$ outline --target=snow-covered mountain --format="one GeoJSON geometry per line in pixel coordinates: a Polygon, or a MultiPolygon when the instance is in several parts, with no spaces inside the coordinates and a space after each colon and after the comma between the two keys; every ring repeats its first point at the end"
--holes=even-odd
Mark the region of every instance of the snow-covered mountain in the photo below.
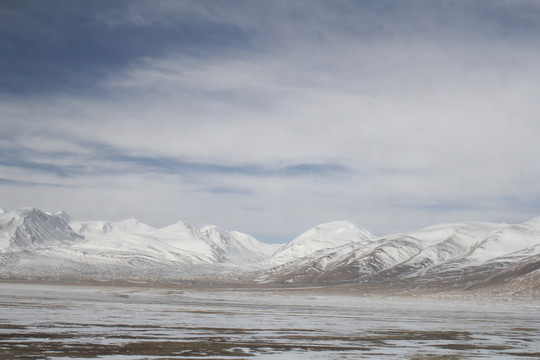
{"type": "Polygon", "coordinates": [[[247,234],[235,231],[230,232],[213,225],[209,225],[199,230],[202,236],[215,250],[219,257],[219,262],[229,262],[245,264],[252,263],[257,263],[266,259],[276,250],[277,246],[263,243],[257,240],[253,237],[247,234]]]}
{"type": "Polygon", "coordinates": [[[74,242],[83,238],[74,232],[68,224],[69,219],[65,213],[61,212],[54,214],[43,212],[37,209],[29,208],[23,208],[12,212],[0,211],[0,250],[12,249],[13,250],[31,248],[36,248],[52,242],[63,242],[65,243],[74,242]]]}
{"type": "Polygon", "coordinates": [[[108,221],[73,221],[64,213],[51,214],[35,209],[26,208],[2,213],[0,217],[0,277],[30,277],[125,279],[180,279],[191,278],[206,274],[217,274],[233,271],[246,271],[254,269],[257,263],[269,257],[277,247],[260,242],[248,235],[238,232],[232,232],[213,226],[208,226],[199,230],[184,222],[158,229],[131,219],[118,222],[108,221]]]}
{"type": "Polygon", "coordinates": [[[469,222],[436,225],[418,231],[376,237],[363,228],[350,222],[341,221],[318,225],[283,246],[265,244],[246,234],[211,226],[198,229],[184,222],[158,229],[131,219],[119,222],[107,221],[75,221],[63,212],[50,213],[29,207],[8,212],[0,210],[0,278],[99,279],[170,281],[213,281],[239,283],[286,285],[382,284],[385,288],[476,288],[495,285],[526,284],[532,289],[540,289],[540,217],[515,225],[469,222]]]}
{"type": "Polygon", "coordinates": [[[482,223],[477,222],[445,224],[430,227],[411,233],[390,235],[378,238],[366,238],[313,252],[307,255],[278,265],[259,273],[254,281],[263,282],[303,284],[376,283],[385,283],[390,286],[404,284],[418,286],[423,284],[468,287],[486,278],[494,276],[504,269],[522,263],[531,271],[540,271],[540,217],[518,225],[482,223]]]}
{"type": "Polygon", "coordinates": [[[267,262],[270,264],[281,264],[305,257],[322,250],[335,248],[349,243],[368,244],[375,238],[369,231],[351,222],[345,221],[337,221],[319,225],[305,232],[290,242],[279,248],[267,262]]]}

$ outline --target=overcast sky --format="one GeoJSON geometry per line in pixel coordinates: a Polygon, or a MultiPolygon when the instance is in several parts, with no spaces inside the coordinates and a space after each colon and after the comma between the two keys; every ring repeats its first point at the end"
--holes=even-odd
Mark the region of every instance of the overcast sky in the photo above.
{"type": "Polygon", "coordinates": [[[379,235],[416,229],[435,223],[470,220],[516,223],[540,215],[540,1],[154,1],[5,1],[0,2],[0,206],[8,210],[29,205],[49,211],[63,210],[79,220],[133,218],[159,228],[183,220],[198,226],[209,224],[253,234],[263,241],[285,242],[320,222],[351,220],[379,235]]]}

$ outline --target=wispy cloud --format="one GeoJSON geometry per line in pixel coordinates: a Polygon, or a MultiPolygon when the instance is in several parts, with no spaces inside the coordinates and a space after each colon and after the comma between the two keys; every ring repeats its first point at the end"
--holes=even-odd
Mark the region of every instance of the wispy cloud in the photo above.
{"type": "Polygon", "coordinates": [[[235,187],[231,186],[216,186],[212,187],[209,187],[199,188],[193,191],[200,192],[205,192],[213,194],[224,195],[252,195],[255,193],[251,190],[246,188],[235,187]]]}
{"type": "Polygon", "coordinates": [[[77,149],[84,149],[84,153],[64,151],[41,151],[31,148],[26,148],[17,143],[3,146],[2,152],[3,156],[0,160],[0,165],[30,170],[37,172],[51,173],[63,177],[92,176],[98,176],[120,174],[154,174],[187,175],[199,174],[236,175],[252,177],[301,177],[342,176],[354,172],[348,166],[336,162],[316,163],[296,163],[284,165],[264,163],[227,164],[223,162],[210,162],[192,161],[164,156],[136,155],[129,154],[129,151],[118,148],[110,144],[103,144],[86,141],[81,141],[76,144],[77,149]],[[34,161],[30,159],[39,159],[40,161],[34,161]]]}
{"type": "Polygon", "coordinates": [[[352,170],[346,166],[338,163],[330,163],[316,164],[310,163],[281,166],[260,164],[251,164],[227,165],[222,163],[200,162],[185,161],[177,159],[162,157],[154,157],[123,155],[110,155],[106,157],[114,163],[134,164],[133,170],[143,172],[151,171],[160,173],[177,174],[191,174],[195,173],[202,174],[237,175],[256,177],[289,177],[332,176],[349,174],[352,170]]]}
{"type": "Polygon", "coordinates": [[[62,184],[44,183],[33,182],[25,181],[8,179],[4,178],[0,178],[0,185],[11,186],[24,186],[22,187],[30,186],[51,187],[64,187],[66,186],[62,184]]]}

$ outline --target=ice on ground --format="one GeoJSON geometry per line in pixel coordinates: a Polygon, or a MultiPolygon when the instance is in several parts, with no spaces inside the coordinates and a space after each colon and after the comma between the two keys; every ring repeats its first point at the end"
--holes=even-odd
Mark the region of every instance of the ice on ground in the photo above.
{"type": "Polygon", "coordinates": [[[537,356],[540,351],[540,303],[517,300],[395,297],[373,297],[335,292],[319,288],[298,290],[264,289],[214,289],[107,285],[103,286],[68,286],[33,284],[0,283],[0,332],[3,340],[0,347],[0,358],[27,359],[39,351],[39,359],[71,359],[92,356],[101,358],[133,360],[143,358],[205,358],[220,359],[249,357],[255,359],[375,359],[388,358],[401,359],[441,357],[475,359],[511,359],[537,356]]]}

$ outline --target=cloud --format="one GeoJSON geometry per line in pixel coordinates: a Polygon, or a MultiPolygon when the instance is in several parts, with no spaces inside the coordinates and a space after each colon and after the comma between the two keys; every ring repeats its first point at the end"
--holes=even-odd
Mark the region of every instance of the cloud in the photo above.
{"type": "Polygon", "coordinates": [[[145,222],[160,224],[184,219],[257,233],[294,233],[321,222],[348,218],[380,233],[458,219],[503,220],[507,222],[529,217],[538,209],[522,200],[540,195],[537,135],[540,131],[538,100],[540,12],[536,2],[454,2],[448,3],[351,1],[298,3],[283,1],[267,3],[239,2],[232,6],[218,3],[162,1],[154,5],[143,1],[97,2],[80,7],[52,1],[38,4],[12,3],[0,14],[0,49],[4,55],[0,61],[0,105],[2,109],[0,144],[3,183],[0,190],[7,207],[36,202],[65,209],[76,217],[95,217],[105,208],[110,217],[139,217],[145,222]],[[27,184],[60,184],[66,187],[43,190],[27,184]],[[504,198],[519,199],[511,203],[504,198]]]}
{"type": "Polygon", "coordinates": [[[467,210],[482,210],[478,207],[465,204],[446,202],[442,201],[437,203],[413,204],[395,204],[394,206],[399,208],[403,208],[412,210],[425,211],[450,212],[460,211],[467,210]]]}
{"type": "Polygon", "coordinates": [[[121,174],[142,174],[146,173],[176,175],[206,175],[210,174],[255,177],[320,177],[343,176],[349,174],[353,171],[345,165],[336,162],[316,163],[293,163],[288,164],[270,163],[244,163],[208,162],[194,161],[177,157],[133,154],[129,150],[120,148],[110,144],[74,139],[68,141],[64,138],[62,142],[57,143],[54,135],[50,138],[44,136],[37,143],[28,143],[33,137],[18,139],[14,141],[5,141],[0,146],[4,155],[0,160],[0,165],[34,171],[40,173],[51,173],[62,177],[99,176],[121,174]],[[62,147],[62,150],[54,150],[57,145],[62,147]]]}
{"type": "MultiPolygon", "coordinates": [[[[0,86],[0,93],[19,95],[54,95],[70,93],[84,95],[102,96],[96,86],[100,80],[118,71],[139,57],[164,55],[172,50],[195,54],[202,53],[215,53],[227,48],[242,45],[245,39],[233,24],[210,22],[178,9],[173,20],[166,11],[158,12],[142,2],[97,2],[81,4],[52,0],[38,3],[12,2],[4,4],[0,17],[0,50],[11,55],[0,59],[3,80],[0,86]],[[160,21],[151,20],[151,16],[161,16],[160,21]],[[135,8],[144,8],[145,13],[137,13],[135,8]]],[[[172,8],[164,3],[158,9],[172,8]]]]}
{"type": "Polygon", "coordinates": [[[213,187],[210,187],[197,189],[194,191],[201,192],[207,192],[212,194],[225,195],[252,195],[255,193],[254,192],[248,189],[244,188],[224,186],[217,186],[213,187]]]}
{"type": "Polygon", "coordinates": [[[0,178],[0,185],[11,186],[31,186],[52,187],[60,187],[65,185],[57,184],[41,183],[24,181],[8,179],[4,178],[0,178]]]}

